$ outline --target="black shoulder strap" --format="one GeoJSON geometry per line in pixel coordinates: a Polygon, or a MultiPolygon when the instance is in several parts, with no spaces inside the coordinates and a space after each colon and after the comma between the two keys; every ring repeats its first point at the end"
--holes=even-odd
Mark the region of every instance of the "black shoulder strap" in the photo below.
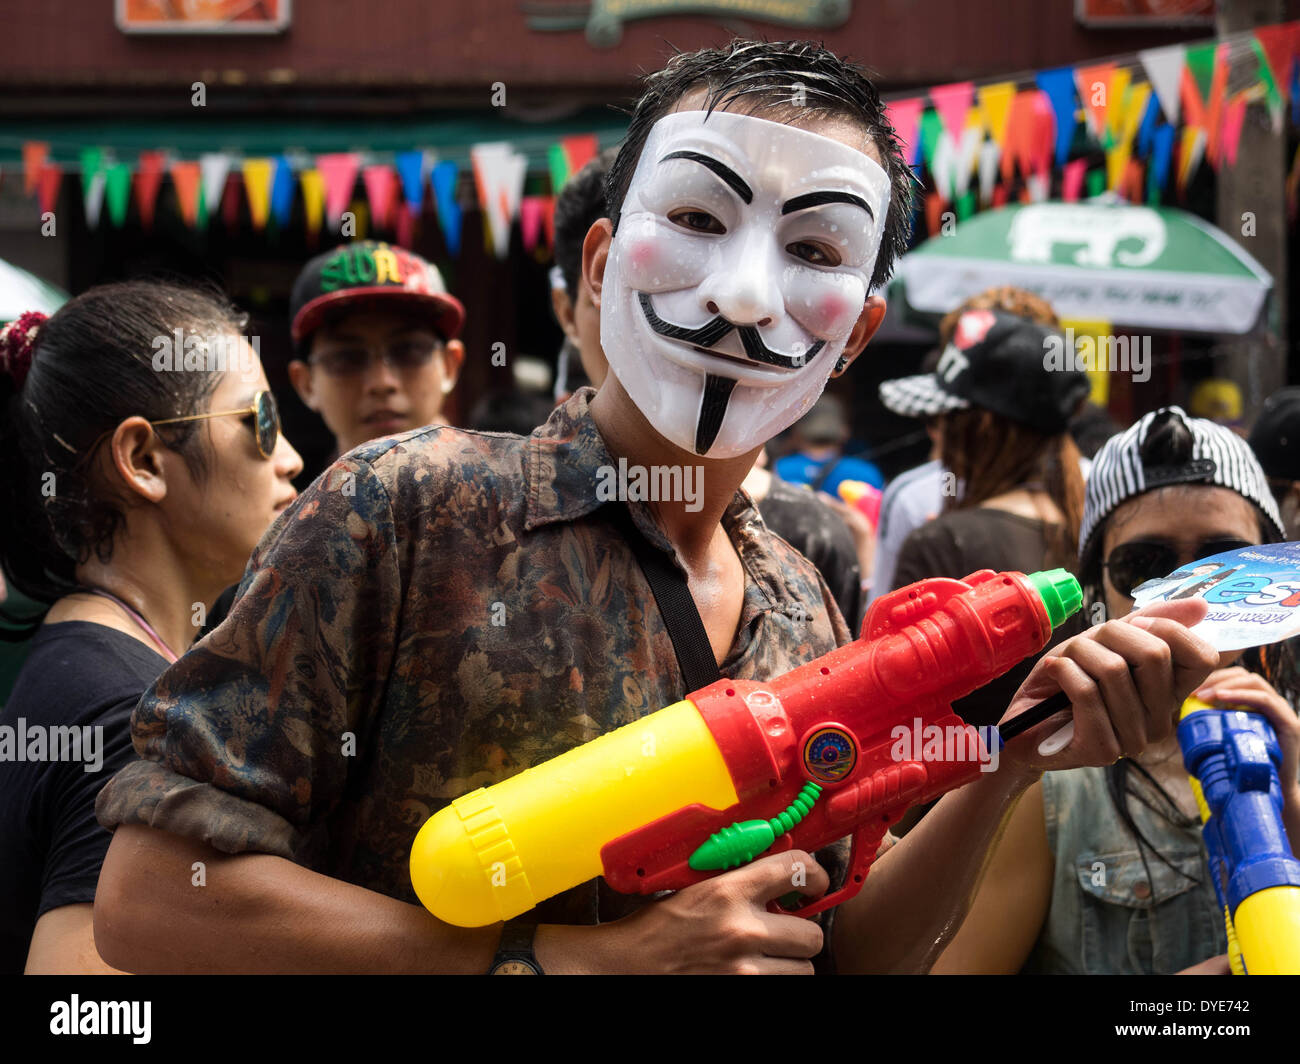
{"type": "Polygon", "coordinates": [[[622,531],[648,581],[670,637],[686,684],[686,693],[690,693],[717,681],[721,676],[708,636],[684,575],[663,551],[647,540],[635,523],[625,505],[615,504],[607,508],[615,524],[622,531]]]}

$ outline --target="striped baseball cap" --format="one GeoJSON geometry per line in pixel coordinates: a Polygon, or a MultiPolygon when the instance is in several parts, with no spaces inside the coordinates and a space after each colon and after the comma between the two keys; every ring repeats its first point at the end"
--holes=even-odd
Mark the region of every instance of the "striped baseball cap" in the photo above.
{"type": "Polygon", "coordinates": [[[1281,536],[1285,535],[1277,506],[1259,463],[1246,441],[1224,426],[1205,419],[1189,417],[1180,407],[1171,406],[1146,414],[1130,428],[1110,438],[1095,456],[1087,480],[1084,512],[1079,537],[1081,562],[1086,558],[1100,525],[1122,503],[1160,487],[1175,484],[1200,484],[1223,487],[1236,492],[1255,505],[1281,536]],[[1174,465],[1144,465],[1141,453],[1154,424],[1167,422],[1173,417],[1180,418],[1193,440],[1190,458],[1174,465]]]}

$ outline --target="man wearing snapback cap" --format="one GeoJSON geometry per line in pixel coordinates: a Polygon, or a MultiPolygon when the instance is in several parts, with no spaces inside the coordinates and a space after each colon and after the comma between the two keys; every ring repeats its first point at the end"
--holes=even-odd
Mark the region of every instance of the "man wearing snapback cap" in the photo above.
{"type": "Polygon", "coordinates": [[[290,381],[306,406],[319,413],[334,436],[339,455],[369,440],[444,421],[441,415],[443,401],[453,388],[465,355],[463,346],[457,338],[465,316],[461,303],[448,294],[438,269],[408,250],[375,241],[362,241],[332,249],[310,260],[295,281],[291,297],[291,330],[296,356],[289,366],[290,381]]]}

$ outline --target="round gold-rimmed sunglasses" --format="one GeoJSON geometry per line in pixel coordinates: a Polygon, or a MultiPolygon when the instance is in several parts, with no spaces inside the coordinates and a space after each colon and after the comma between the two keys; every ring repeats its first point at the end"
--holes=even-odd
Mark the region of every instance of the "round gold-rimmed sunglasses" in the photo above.
{"type": "MultiPolygon", "coordinates": [[[[262,458],[268,460],[272,457],[279,438],[281,428],[278,410],[273,394],[266,390],[260,390],[254,394],[252,405],[241,409],[196,414],[173,418],[150,421],[149,425],[154,426],[230,416],[251,417],[254,423],[256,446],[262,458]]],[[[115,429],[111,429],[100,435],[86,452],[81,461],[86,460],[115,429]]]]}

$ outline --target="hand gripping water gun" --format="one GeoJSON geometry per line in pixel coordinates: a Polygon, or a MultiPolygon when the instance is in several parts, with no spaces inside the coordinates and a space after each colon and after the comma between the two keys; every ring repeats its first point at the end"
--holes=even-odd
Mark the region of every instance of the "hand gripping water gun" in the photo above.
{"type": "Polygon", "coordinates": [[[1292,854],[1282,818],[1283,803],[1278,773],[1281,756],[1274,730],[1266,719],[1254,713],[1216,708],[1191,697],[1183,705],[1177,736],[1201,815],[1211,878],[1225,920],[1231,967],[1235,974],[1300,974],[1300,863],[1292,854]]]}
{"type": "Polygon", "coordinates": [[[680,889],[763,854],[799,848],[810,852],[852,835],[850,866],[843,887],[796,911],[807,917],[844,901],[860,891],[884,832],[912,805],[927,802],[976,778],[988,756],[977,732],[953,713],[950,704],[1046,646],[1052,630],[1078,608],[1082,594],[1073,576],[1061,569],[1031,574],[979,571],[964,580],[927,579],[882,596],[868,611],[861,638],[768,682],[721,679],[666,708],[488,788],[460,797],[426,821],[414,841],[410,862],[414,890],[427,909],[444,922],[471,928],[513,918],[552,896],[602,874],[613,890],[630,894],[680,889]],[[896,758],[898,724],[917,732],[936,724],[960,752],[951,760],[926,760],[919,748],[907,759],[896,758]]]}

